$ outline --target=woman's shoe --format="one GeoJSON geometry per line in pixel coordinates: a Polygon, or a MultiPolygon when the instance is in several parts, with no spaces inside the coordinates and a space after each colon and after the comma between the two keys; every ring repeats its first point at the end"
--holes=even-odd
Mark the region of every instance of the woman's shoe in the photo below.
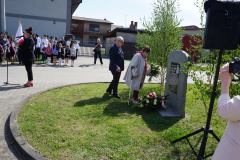
{"type": "Polygon", "coordinates": [[[135,104],[140,105],[140,104],[137,100],[133,100],[132,103],[135,104]]]}
{"type": "Polygon", "coordinates": [[[25,84],[24,87],[33,87],[33,83],[32,81],[30,85],[25,84]]]}

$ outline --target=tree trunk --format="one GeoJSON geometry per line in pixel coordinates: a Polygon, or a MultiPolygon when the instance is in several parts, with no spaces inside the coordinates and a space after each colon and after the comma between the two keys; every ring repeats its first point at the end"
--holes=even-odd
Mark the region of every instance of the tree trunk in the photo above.
{"type": "Polygon", "coordinates": [[[164,30],[163,42],[164,40],[163,49],[163,53],[162,57],[161,70],[162,68],[161,75],[161,83],[160,94],[162,94],[163,87],[164,83],[165,72],[164,71],[164,62],[165,56],[166,52],[165,54],[166,50],[166,33],[164,30]]]}

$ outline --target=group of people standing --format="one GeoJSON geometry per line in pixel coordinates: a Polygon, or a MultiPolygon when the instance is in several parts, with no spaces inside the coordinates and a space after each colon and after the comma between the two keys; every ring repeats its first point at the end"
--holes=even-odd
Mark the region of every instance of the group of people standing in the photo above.
{"type": "MultiPolygon", "coordinates": [[[[38,34],[32,34],[31,36],[34,42],[34,45],[33,49],[35,59],[34,59],[33,63],[37,60],[41,60],[41,64],[48,60],[48,64],[56,64],[56,59],[58,59],[59,65],[63,65],[64,58],[66,60],[64,65],[68,65],[69,59],[73,60],[72,61],[71,66],[74,66],[74,60],[77,59],[77,54],[80,47],[77,41],[73,41],[70,37],[67,42],[66,40],[65,42],[64,37],[60,37],[59,42],[56,37],[50,37],[50,40],[46,34],[42,39],[41,39],[38,34]]],[[[1,65],[3,59],[4,61],[7,59],[12,62],[10,63],[13,64],[17,58],[20,64],[22,64],[22,58],[17,49],[19,44],[21,44],[15,41],[15,37],[13,36],[9,36],[6,34],[1,33],[0,40],[0,63],[1,65]]]]}
{"type": "Polygon", "coordinates": [[[65,65],[68,65],[69,59],[71,59],[71,66],[74,67],[74,60],[77,59],[77,54],[79,46],[80,45],[76,42],[69,45],[67,43],[66,48],[63,47],[65,46],[61,43],[54,42],[53,45],[50,43],[48,43],[48,46],[45,45],[41,47],[42,58],[42,62],[46,61],[45,60],[45,57],[47,57],[48,65],[49,65],[54,62],[57,62],[54,60],[58,59],[59,65],[60,66],[64,65],[63,64],[63,60],[65,60],[65,65]]]}
{"type": "Polygon", "coordinates": [[[63,65],[63,61],[65,60],[65,65],[69,66],[68,65],[69,59],[71,59],[71,65],[73,68],[74,64],[74,60],[77,59],[77,54],[79,49],[79,45],[76,40],[74,43],[71,38],[66,42],[64,41],[64,37],[60,38],[59,41],[58,41],[56,37],[50,37],[50,40],[48,40],[48,38],[45,34],[44,37],[42,40],[40,39],[38,34],[36,34],[36,37],[34,34],[33,38],[36,44],[35,56],[37,60],[40,60],[40,55],[42,55],[41,63],[44,63],[47,59],[47,64],[49,65],[53,64],[57,65],[56,64],[57,59],[59,63],[59,67],[63,65]]]}
{"type": "MultiPolygon", "coordinates": [[[[145,78],[147,74],[147,56],[150,54],[151,50],[149,46],[145,46],[142,51],[137,52],[132,59],[127,69],[124,79],[128,87],[133,90],[133,98],[132,102],[135,104],[137,103],[139,91],[143,86],[145,78]]],[[[118,85],[121,74],[121,73],[124,69],[124,54],[121,47],[124,43],[124,38],[120,36],[116,38],[116,43],[111,47],[109,52],[110,62],[109,69],[113,75],[113,79],[110,84],[106,91],[108,93],[114,95],[112,96],[116,98],[120,98],[122,97],[118,95],[118,85]]]]}
{"type": "Polygon", "coordinates": [[[15,58],[17,58],[16,52],[17,52],[16,48],[17,46],[15,42],[15,37],[10,35],[10,37],[6,31],[6,33],[5,35],[2,31],[0,37],[0,63],[1,65],[3,58],[5,62],[5,59],[9,59],[11,62],[11,64],[14,64],[15,58]]]}

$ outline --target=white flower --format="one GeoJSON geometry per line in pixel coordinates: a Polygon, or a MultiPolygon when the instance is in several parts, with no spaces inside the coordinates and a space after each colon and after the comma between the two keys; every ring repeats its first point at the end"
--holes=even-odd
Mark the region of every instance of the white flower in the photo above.
{"type": "Polygon", "coordinates": [[[157,96],[155,92],[151,93],[156,97],[157,96]]]}
{"type": "Polygon", "coordinates": [[[148,95],[145,97],[150,98],[150,96],[148,95]]]}
{"type": "Polygon", "coordinates": [[[149,102],[149,100],[146,100],[147,105],[149,102]]]}
{"type": "Polygon", "coordinates": [[[156,105],[157,105],[157,99],[154,99],[154,100],[153,104],[156,105]]]}
{"type": "Polygon", "coordinates": [[[144,98],[140,98],[140,101],[144,100],[142,99],[144,98]]]}

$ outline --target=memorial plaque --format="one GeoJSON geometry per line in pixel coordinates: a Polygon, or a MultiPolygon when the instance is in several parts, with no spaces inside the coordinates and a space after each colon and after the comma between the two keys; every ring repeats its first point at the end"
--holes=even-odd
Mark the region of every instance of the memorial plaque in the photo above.
{"type": "Polygon", "coordinates": [[[169,56],[168,59],[167,71],[164,95],[168,95],[168,97],[165,104],[167,108],[167,112],[160,110],[159,113],[164,117],[185,117],[185,104],[186,98],[187,84],[187,80],[188,74],[186,74],[185,75],[184,68],[182,68],[180,64],[184,64],[184,63],[188,62],[188,55],[186,52],[182,51],[172,51],[169,56]]]}
{"type": "Polygon", "coordinates": [[[176,94],[177,94],[178,89],[179,75],[180,68],[180,64],[172,62],[171,65],[170,72],[169,87],[168,89],[172,92],[176,94]]]}

